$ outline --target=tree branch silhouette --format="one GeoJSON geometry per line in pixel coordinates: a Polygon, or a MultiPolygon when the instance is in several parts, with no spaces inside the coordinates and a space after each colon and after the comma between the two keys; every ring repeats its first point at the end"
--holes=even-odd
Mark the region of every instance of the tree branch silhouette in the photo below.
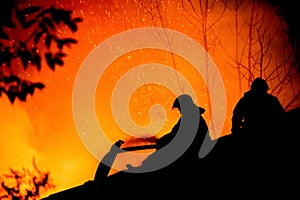
{"type": "Polygon", "coordinates": [[[15,1],[6,0],[1,4],[0,13],[0,97],[4,94],[6,94],[12,104],[14,103],[16,98],[22,101],[26,101],[28,95],[33,95],[36,89],[42,89],[46,86],[41,82],[34,82],[25,79],[20,76],[20,71],[23,72],[27,70],[29,65],[33,66],[39,71],[41,71],[43,59],[53,72],[56,66],[63,66],[64,64],[63,58],[67,56],[63,51],[64,47],[70,47],[78,42],[76,39],[68,37],[58,37],[58,30],[61,28],[67,28],[73,33],[78,30],[77,23],[82,22],[82,18],[72,18],[72,11],[53,7],[45,8],[38,6],[30,6],[23,9],[18,8],[15,1]]]}

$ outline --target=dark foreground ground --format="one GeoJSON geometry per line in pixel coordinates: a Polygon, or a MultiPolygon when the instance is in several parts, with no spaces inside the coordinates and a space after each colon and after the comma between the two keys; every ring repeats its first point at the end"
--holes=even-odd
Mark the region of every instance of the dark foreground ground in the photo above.
{"type": "Polygon", "coordinates": [[[146,173],[134,173],[120,172],[110,176],[100,182],[89,180],[82,184],[66,190],[51,195],[41,200],[109,199],[163,199],[167,198],[200,199],[263,199],[299,199],[300,188],[299,184],[300,178],[299,149],[299,144],[298,140],[300,132],[300,127],[299,109],[296,116],[293,112],[289,121],[289,125],[274,138],[264,138],[254,134],[250,136],[240,135],[239,136],[231,135],[225,136],[219,139],[211,152],[204,158],[182,163],[176,162],[160,170],[146,173]]]}

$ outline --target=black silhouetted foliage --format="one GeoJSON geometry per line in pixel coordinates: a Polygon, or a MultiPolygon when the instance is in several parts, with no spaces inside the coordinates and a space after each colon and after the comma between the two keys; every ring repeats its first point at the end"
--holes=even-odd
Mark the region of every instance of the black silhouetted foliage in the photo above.
{"type": "Polygon", "coordinates": [[[66,55],[63,51],[63,47],[68,47],[78,42],[76,39],[68,37],[59,37],[57,31],[61,28],[67,28],[73,33],[78,30],[77,24],[82,21],[82,18],[72,18],[72,11],[53,7],[45,8],[37,6],[30,6],[23,9],[18,8],[16,4],[16,0],[6,0],[1,1],[0,16],[0,97],[4,94],[6,94],[12,104],[14,103],[16,98],[21,101],[25,101],[28,94],[33,95],[35,89],[42,89],[46,86],[40,82],[33,82],[29,80],[26,80],[20,76],[20,70],[24,72],[27,70],[29,65],[36,67],[39,72],[42,68],[43,58],[50,69],[54,71],[57,65],[61,66],[65,65],[63,59],[66,55]]]}
{"type": "Polygon", "coordinates": [[[0,176],[1,185],[0,186],[0,200],[36,200],[40,199],[41,192],[55,187],[56,186],[50,182],[49,177],[49,172],[44,172],[40,171],[37,167],[34,158],[33,161],[34,170],[22,168],[22,170],[17,170],[10,168],[9,173],[4,175],[0,176]]]}

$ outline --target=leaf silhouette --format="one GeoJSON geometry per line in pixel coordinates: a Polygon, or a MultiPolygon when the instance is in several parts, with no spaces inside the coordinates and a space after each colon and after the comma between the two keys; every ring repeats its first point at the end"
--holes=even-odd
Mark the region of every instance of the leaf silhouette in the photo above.
{"type": "Polygon", "coordinates": [[[53,60],[55,64],[59,64],[57,65],[63,66],[64,64],[63,60],[57,57],[56,56],[53,60]]]}
{"type": "Polygon", "coordinates": [[[45,52],[45,58],[47,63],[50,68],[50,69],[54,71],[55,69],[55,63],[52,58],[52,53],[51,52],[47,52],[46,54],[45,52]]]}
{"type": "Polygon", "coordinates": [[[66,54],[61,52],[59,52],[55,54],[55,57],[61,57],[59,58],[63,57],[66,57],[66,54]]]}
{"type": "Polygon", "coordinates": [[[16,96],[17,95],[13,92],[7,91],[6,93],[10,102],[13,104],[15,100],[16,96]]]}
{"type": "Polygon", "coordinates": [[[35,35],[34,39],[34,43],[37,44],[44,33],[45,32],[39,32],[35,35]]]}
{"type": "Polygon", "coordinates": [[[84,20],[82,18],[76,17],[78,18],[74,18],[73,21],[74,22],[82,22],[84,20]]]}
{"type": "Polygon", "coordinates": [[[2,87],[0,87],[0,97],[2,97],[2,92],[4,92],[6,90],[2,87]]]}
{"type": "Polygon", "coordinates": [[[26,88],[27,93],[31,95],[31,97],[34,93],[35,86],[34,88],[33,84],[28,84],[30,85],[26,84],[27,85],[23,88],[26,88]]]}
{"type": "Polygon", "coordinates": [[[24,101],[22,102],[26,101],[27,96],[27,92],[23,91],[19,91],[21,92],[18,92],[16,96],[17,96],[19,100],[24,101]]]}
{"type": "Polygon", "coordinates": [[[37,83],[33,83],[32,86],[35,88],[42,89],[46,86],[42,83],[38,82],[37,83]]]}
{"type": "Polygon", "coordinates": [[[10,68],[11,65],[12,53],[11,54],[8,47],[5,47],[4,50],[0,51],[0,64],[2,65],[4,63],[10,68]]]}
{"type": "Polygon", "coordinates": [[[36,18],[40,17],[44,17],[46,14],[50,12],[50,9],[43,9],[42,11],[37,14],[36,18]]]}
{"type": "Polygon", "coordinates": [[[8,76],[4,76],[3,79],[4,83],[9,84],[13,82],[17,82],[15,83],[20,84],[21,81],[19,77],[15,75],[9,75],[11,76],[6,77],[8,76]]]}
{"type": "Polygon", "coordinates": [[[56,41],[57,43],[57,47],[60,49],[62,49],[64,45],[70,46],[70,44],[75,44],[79,42],[75,39],[71,38],[64,38],[66,39],[61,39],[56,41]]]}
{"type": "Polygon", "coordinates": [[[53,20],[54,20],[57,25],[59,25],[63,20],[63,22],[70,21],[71,17],[71,12],[67,10],[61,9],[57,9],[53,7],[51,7],[50,10],[51,16],[53,20]]]}
{"type": "Polygon", "coordinates": [[[36,65],[38,71],[42,70],[41,69],[41,56],[39,54],[35,54],[34,57],[34,61],[36,65]]]}
{"type": "Polygon", "coordinates": [[[29,62],[32,61],[31,52],[27,50],[23,51],[20,51],[19,55],[25,70],[26,70],[29,62]]]}
{"type": "Polygon", "coordinates": [[[66,21],[65,24],[69,27],[72,32],[76,32],[78,29],[78,28],[75,22],[71,21],[66,21]]]}
{"type": "Polygon", "coordinates": [[[51,19],[47,17],[43,17],[45,18],[43,20],[46,25],[48,25],[53,31],[55,28],[55,27],[51,19]]]}
{"type": "Polygon", "coordinates": [[[37,20],[34,19],[30,20],[24,23],[23,28],[28,28],[32,26],[36,21],[37,20]]]}
{"type": "Polygon", "coordinates": [[[17,10],[16,13],[16,17],[17,19],[20,23],[23,28],[26,23],[26,18],[25,13],[21,10],[17,10]]]}
{"type": "Polygon", "coordinates": [[[44,22],[45,21],[41,21],[39,24],[39,28],[45,33],[48,33],[48,29],[44,22]]]}
{"type": "Polygon", "coordinates": [[[48,33],[45,40],[45,44],[48,49],[50,48],[51,42],[53,38],[53,36],[49,34],[48,33]]]}
{"type": "Polygon", "coordinates": [[[22,11],[26,14],[32,14],[37,12],[41,10],[43,8],[39,6],[31,6],[26,8],[22,11]]]}

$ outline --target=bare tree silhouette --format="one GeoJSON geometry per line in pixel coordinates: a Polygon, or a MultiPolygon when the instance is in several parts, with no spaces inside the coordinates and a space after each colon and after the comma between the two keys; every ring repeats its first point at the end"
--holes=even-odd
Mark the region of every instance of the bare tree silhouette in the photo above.
{"type": "Polygon", "coordinates": [[[72,11],[54,7],[46,8],[38,6],[31,6],[23,8],[18,8],[18,0],[4,0],[1,2],[0,15],[0,97],[4,92],[13,104],[16,98],[21,101],[25,101],[28,94],[33,95],[35,89],[42,89],[46,86],[40,82],[34,82],[25,79],[22,75],[31,65],[39,71],[41,70],[43,58],[51,70],[55,70],[56,65],[63,66],[64,64],[63,58],[67,56],[63,51],[66,46],[67,47],[78,42],[76,39],[68,37],[59,36],[57,31],[64,28],[68,29],[73,33],[78,30],[77,23],[83,20],[80,18],[72,18],[72,11]]]}
{"type": "Polygon", "coordinates": [[[218,50],[216,48],[218,44],[228,57],[228,65],[236,69],[238,79],[236,84],[239,84],[239,93],[242,94],[242,80],[248,80],[248,88],[255,77],[262,77],[269,82],[271,82],[272,87],[271,94],[279,96],[284,106],[285,110],[289,110],[297,106],[300,93],[300,89],[297,85],[300,74],[297,70],[299,61],[299,55],[297,55],[298,48],[296,46],[299,37],[296,37],[295,28],[290,18],[291,14],[286,17],[287,13],[283,6],[275,3],[278,7],[272,7],[268,1],[250,1],[246,0],[240,1],[215,1],[199,0],[195,1],[185,0],[181,0],[181,7],[182,13],[190,24],[192,24],[200,35],[201,43],[208,52],[212,55],[218,50]],[[222,30],[223,22],[220,18],[229,16],[233,19],[229,23],[233,26],[225,25],[231,28],[232,34],[231,40],[235,47],[233,49],[227,46],[223,43],[221,38],[223,34],[222,30]],[[281,32],[286,32],[290,40],[284,40],[280,41],[279,39],[281,32]],[[277,55],[271,50],[281,45],[281,48],[277,48],[277,55]],[[294,54],[291,54],[291,49],[293,49],[294,54]]]}
{"type": "MultiPolygon", "coordinates": [[[[282,42],[281,44],[281,52],[276,53],[281,55],[280,57],[276,56],[271,50],[273,46],[278,45],[278,39],[280,32],[285,31],[283,28],[287,22],[281,17],[276,16],[273,12],[273,19],[267,11],[270,6],[267,2],[251,1],[234,1],[234,4],[227,7],[235,15],[235,42],[236,46],[234,55],[227,54],[235,64],[229,64],[233,67],[236,68],[240,83],[242,79],[248,80],[248,86],[255,77],[262,77],[266,80],[272,83],[272,87],[270,93],[276,96],[280,96],[286,111],[294,107],[293,103],[298,99],[300,90],[297,86],[297,80],[299,76],[295,66],[297,63],[297,56],[291,54],[290,49],[292,45],[282,42]],[[241,21],[241,15],[245,14],[245,12],[248,12],[248,17],[241,21]],[[284,90],[284,88],[290,88],[290,90],[284,90]],[[244,29],[246,33],[242,34],[244,29]]],[[[240,93],[242,92],[240,86],[240,93]]]]}

